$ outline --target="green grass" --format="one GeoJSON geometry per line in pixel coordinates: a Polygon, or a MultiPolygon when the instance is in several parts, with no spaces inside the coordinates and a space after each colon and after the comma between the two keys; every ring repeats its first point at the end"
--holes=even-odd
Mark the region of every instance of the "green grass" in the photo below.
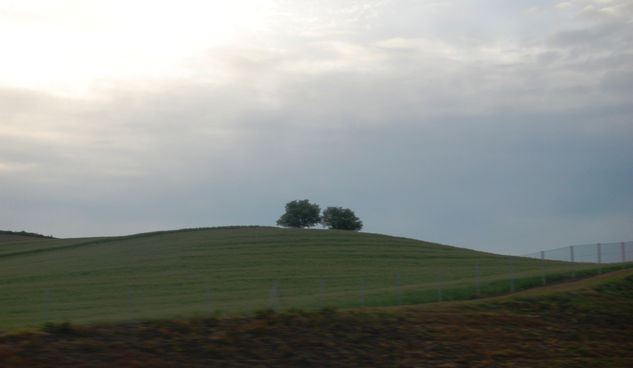
{"type": "Polygon", "coordinates": [[[49,323],[39,327],[0,333],[0,366],[8,368],[65,366],[82,367],[236,367],[419,367],[528,367],[532,368],[595,367],[633,367],[633,291],[633,270],[625,269],[596,276],[489,298],[386,308],[295,310],[277,313],[269,309],[239,316],[174,319],[159,319],[148,321],[83,325],[65,322],[49,323]]]}
{"type": "Polygon", "coordinates": [[[598,273],[599,269],[594,264],[575,264],[496,255],[408,239],[373,234],[339,231],[283,229],[258,227],[232,227],[161,232],[119,237],[0,243],[0,329],[19,328],[53,322],[87,323],[144,319],[205,316],[211,314],[239,314],[270,307],[273,282],[278,281],[280,288],[279,306],[283,309],[297,308],[314,309],[329,306],[348,308],[422,303],[437,301],[441,292],[442,300],[469,299],[477,296],[494,295],[541,285],[544,269],[548,283],[577,275],[598,273]],[[476,269],[479,263],[479,279],[476,269]]]}

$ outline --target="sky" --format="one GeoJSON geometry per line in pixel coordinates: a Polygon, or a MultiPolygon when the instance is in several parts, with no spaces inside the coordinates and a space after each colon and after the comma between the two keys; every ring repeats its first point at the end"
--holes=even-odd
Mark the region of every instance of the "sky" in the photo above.
{"type": "Polygon", "coordinates": [[[236,0],[230,1],[0,0],[0,229],[37,232],[58,237],[121,235],[157,230],[228,225],[274,225],[290,200],[307,199],[324,207],[339,206],[352,209],[364,224],[363,231],[418,239],[502,254],[524,254],[569,245],[633,240],[633,3],[629,0],[514,1],[470,0],[236,0]]]}

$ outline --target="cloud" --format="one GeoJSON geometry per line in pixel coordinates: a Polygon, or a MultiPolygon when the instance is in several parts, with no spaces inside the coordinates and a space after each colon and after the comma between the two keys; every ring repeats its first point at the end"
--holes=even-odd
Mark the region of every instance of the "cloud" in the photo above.
{"type": "MultiPolygon", "coordinates": [[[[629,190],[633,131],[630,122],[631,69],[630,40],[622,19],[573,17],[563,25],[539,17],[548,26],[525,32],[525,19],[543,15],[525,13],[526,6],[510,5],[494,14],[490,4],[442,3],[374,2],[349,1],[340,8],[292,3],[273,9],[292,22],[287,28],[272,27],[250,40],[229,45],[212,45],[184,57],[179,78],[101,78],[86,97],[65,97],[31,89],[3,88],[0,92],[0,179],[3,183],[1,221],[6,226],[50,233],[60,236],[99,235],[179,227],[239,224],[273,225],[288,200],[307,197],[323,206],[352,207],[369,230],[506,253],[527,253],[544,243],[556,247],[575,242],[608,241],[630,236],[630,210],[633,200],[629,190]]],[[[558,11],[578,15],[587,3],[570,2],[558,11]]]]}
{"type": "Polygon", "coordinates": [[[453,47],[441,41],[422,38],[407,38],[397,37],[377,42],[377,46],[390,49],[415,50],[438,54],[450,55],[455,53],[456,51],[453,47]]]}
{"type": "Polygon", "coordinates": [[[577,16],[581,19],[586,19],[603,23],[626,22],[630,22],[631,17],[633,14],[633,4],[627,1],[618,0],[620,1],[595,1],[585,6],[577,16]]]}

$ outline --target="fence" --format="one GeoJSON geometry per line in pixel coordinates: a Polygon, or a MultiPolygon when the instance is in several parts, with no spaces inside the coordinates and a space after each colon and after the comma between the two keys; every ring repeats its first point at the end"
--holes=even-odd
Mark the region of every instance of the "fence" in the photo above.
{"type": "Polygon", "coordinates": [[[526,257],[535,258],[546,260],[552,260],[576,263],[590,263],[605,264],[624,263],[633,261],[633,242],[621,242],[617,243],[602,243],[579,245],[575,245],[523,255],[526,257]]]}
{"type": "Polygon", "coordinates": [[[275,266],[263,265],[237,269],[225,268],[219,262],[216,270],[190,266],[175,270],[138,273],[135,278],[113,273],[57,274],[53,277],[49,274],[10,277],[0,280],[0,329],[67,320],[82,323],[247,313],[268,308],[275,310],[300,309],[314,309],[326,307],[357,308],[415,304],[467,299],[513,292],[575,277],[586,276],[630,266],[621,262],[633,262],[633,242],[579,245],[538,252],[521,257],[509,257],[458,249],[446,250],[433,259],[433,254],[424,253],[418,258],[411,258],[408,253],[394,261],[394,255],[388,252],[368,265],[363,255],[341,259],[345,266],[320,265],[313,261],[300,267],[282,262],[275,266]]]}

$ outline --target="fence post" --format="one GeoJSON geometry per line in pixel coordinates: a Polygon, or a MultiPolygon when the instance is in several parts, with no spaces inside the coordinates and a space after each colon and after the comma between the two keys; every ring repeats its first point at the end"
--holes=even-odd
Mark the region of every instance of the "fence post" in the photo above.
{"type": "Polygon", "coordinates": [[[599,273],[602,273],[602,264],[601,249],[601,245],[599,242],[597,245],[597,259],[599,266],[599,273]]]}
{"type": "Polygon", "coordinates": [[[360,304],[361,308],[365,307],[365,281],[364,277],[361,277],[360,280],[360,285],[361,289],[360,296],[360,304]]]}
{"type": "Polygon", "coordinates": [[[401,278],[401,274],[402,273],[398,272],[396,274],[396,293],[397,305],[401,306],[402,304],[402,291],[401,278]]]}
{"type": "Polygon", "coordinates": [[[574,249],[574,245],[570,246],[570,258],[572,265],[572,277],[575,277],[575,267],[574,262],[575,264],[574,249]]]}
{"type": "Polygon", "coordinates": [[[542,262],[541,264],[542,284],[544,285],[546,284],[545,265],[545,251],[541,251],[540,254],[542,262]]]}
{"type": "Polygon", "coordinates": [[[480,279],[480,268],[479,259],[477,259],[476,262],[476,292],[478,297],[481,296],[480,279]]]}
{"type": "Polygon", "coordinates": [[[324,280],[322,276],[319,281],[320,289],[320,296],[321,306],[324,307],[325,307],[325,291],[324,280]]]}
{"type": "Polygon", "coordinates": [[[510,291],[512,294],[515,290],[514,271],[514,260],[511,260],[510,263],[510,291]]]}
{"type": "Polygon", "coordinates": [[[209,316],[212,312],[211,295],[210,287],[210,283],[206,285],[205,293],[205,297],[207,309],[207,314],[209,314],[209,316]]]}
{"type": "Polygon", "coordinates": [[[443,301],[442,288],[442,280],[441,269],[438,265],[437,272],[438,275],[437,280],[438,297],[438,301],[441,302],[443,301]]]}
{"type": "Polygon", "coordinates": [[[46,290],[44,294],[45,312],[45,317],[46,321],[44,322],[51,322],[51,306],[50,308],[51,301],[50,294],[49,290],[46,290]]]}
{"type": "Polygon", "coordinates": [[[130,321],[134,321],[134,288],[135,287],[132,286],[128,287],[128,313],[130,321]]]}
{"type": "Polygon", "coordinates": [[[279,280],[274,280],[273,283],[271,294],[271,306],[275,312],[278,312],[280,308],[280,299],[279,280]]]}

